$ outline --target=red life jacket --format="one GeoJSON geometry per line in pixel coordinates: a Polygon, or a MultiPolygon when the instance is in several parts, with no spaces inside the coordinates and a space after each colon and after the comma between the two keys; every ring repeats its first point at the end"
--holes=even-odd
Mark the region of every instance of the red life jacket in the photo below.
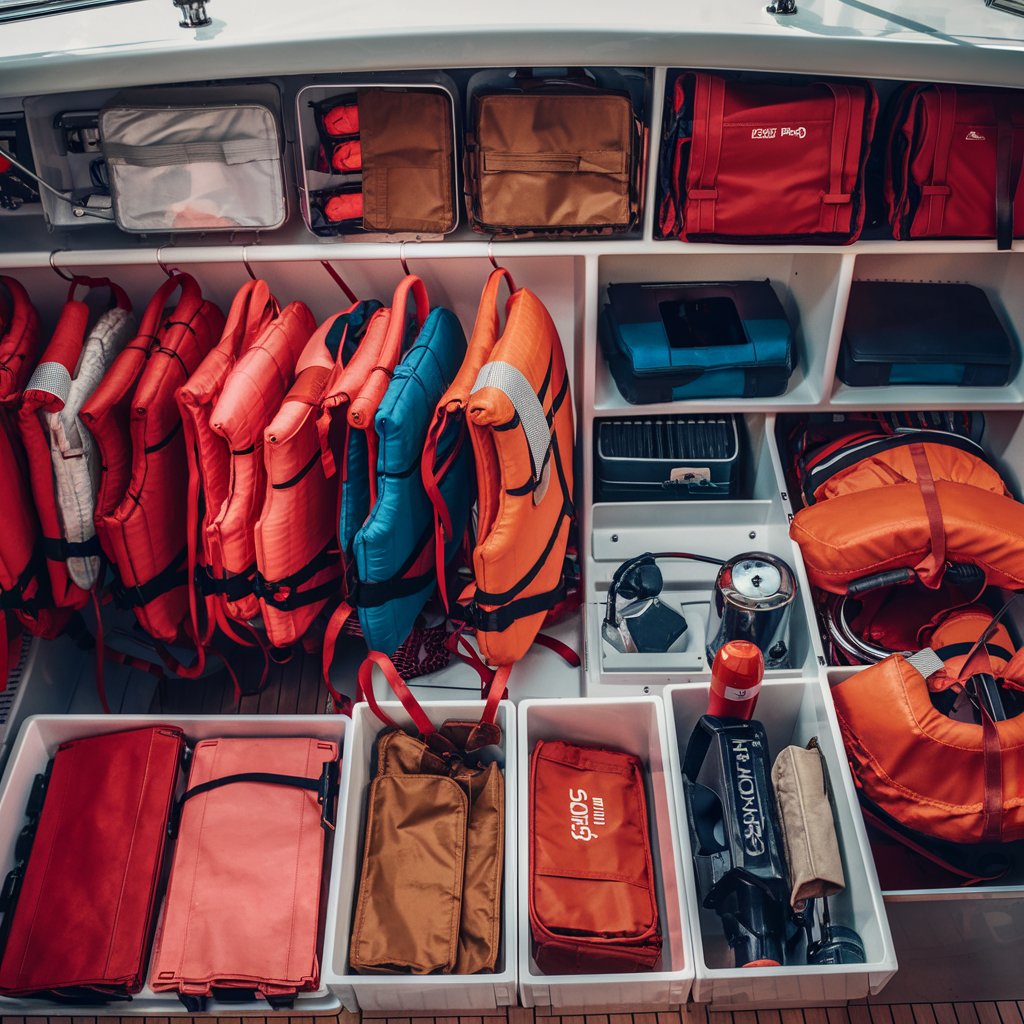
{"type": "MultiPolygon", "coordinates": [[[[61,412],[69,398],[86,342],[94,331],[120,335],[118,342],[123,345],[125,332],[132,330],[131,303],[123,290],[106,279],[76,278],[70,286],[67,299],[52,338],[26,386],[19,409],[19,430],[27,455],[32,492],[42,531],[43,550],[49,576],[51,597],[56,608],[81,609],[88,601],[88,590],[76,584],[70,575],[69,558],[86,559],[99,554],[99,544],[95,534],[85,542],[69,542],[64,535],[51,453],[50,416],[61,412]],[[87,302],[74,299],[78,286],[110,289],[110,307],[95,323],[87,302]]],[[[81,511],[91,526],[95,510],[89,494],[78,494],[79,501],[88,504],[81,511]]]]}
{"type": "Polygon", "coordinates": [[[186,449],[175,391],[188,379],[221,335],[225,320],[219,309],[203,299],[197,282],[187,274],[175,273],[162,285],[147,306],[137,339],[126,347],[81,413],[100,449],[103,467],[97,503],[96,527],[102,547],[121,577],[118,598],[123,606],[133,608],[141,625],[153,638],[172,643],[180,637],[189,612],[187,569],[187,521],[188,473],[186,449]],[[182,292],[174,309],[165,310],[164,305],[178,287],[182,292]]]}
{"type": "MultiPolygon", "coordinates": [[[[262,509],[266,488],[266,473],[263,454],[264,432],[294,380],[296,363],[317,325],[311,312],[302,302],[293,302],[266,328],[229,374],[210,418],[211,429],[224,439],[230,452],[230,472],[228,494],[206,530],[211,560],[211,576],[224,582],[222,613],[244,623],[259,616],[260,607],[254,588],[257,567],[254,531],[262,509]]],[[[293,530],[303,529],[300,522],[292,523],[293,530]]]]}
{"type": "Polygon", "coordinates": [[[187,535],[190,613],[194,637],[202,645],[208,644],[217,625],[230,628],[223,613],[223,596],[217,591],[221,581],[212,573],[213,558],[208,531],[230,493],[231,451],[226,439],[211,428],[210,420],[215,405],[232,370],[279,313],[279,305],[265,281],[255,280],[246,283],[235,296],[219,341],[176,395],[184,429],[189,473],[187,535]],[[201,623],[197,604],[205,599],[205,618],[201,623]],[[197,567],[202,567],[202,575],[197,578],[197,567]]]}
{"type": "Polygon", "coordinates": [[[13,652],[8,648],[15,622],[8,622],[7,612],[14,612],[17,619],[31,632],[50,636],[61,628],[62,620],[46,608],[49,598],[45,567],[42,558],[39,527],[31,496],[24,454],[13,415],[38,354],[39,342],[38,316],[24,288],[12,278],[0,276],[0,475],[5,491],[3,528],[0,532],[0,683],[5,684],[13,652]]]}
{"type": "Polygon", "coordinates": [[[343,366],[351,359],[366,330],[368,320],[381,304],[363,301],[330,318],[319,327],[305,347],[296,367],[296,379],[263,436],[267,483],[262,513],[255,530],[261,613],[269,642],[276,647],[287,647],[302,638],[331,597],[341,596],[343,584],[338,534],[338,481],[325,473],[317,424],[321,398],[335,365],[343,366]],[[303,523],[303,529],[295,530],[295,523],[303,523]]]}

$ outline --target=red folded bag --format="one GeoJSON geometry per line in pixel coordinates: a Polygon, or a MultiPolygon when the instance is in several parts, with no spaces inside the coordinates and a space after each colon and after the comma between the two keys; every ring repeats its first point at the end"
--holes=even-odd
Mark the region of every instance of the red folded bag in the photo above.
{"type": "Polygon", "coordinates": [[[865,217],[864,174],[877,111],[877,97],[871,84],[856,80],[824,80],[782,84],[699,72],[680,75],[674,85],[663,148],[663,191],[659,219],[662,237],[678,236],[690,241],[809,241],[848,244],[859,236],[865,217]]]}
{"type": "Polygon", "coordinates": [[[618,751],[577,746],[559,741],[538,742],[532,754],[530,786],[530,879],[529,908],[534,960],[545,974],[626,973],[655,969],[661,959],[661,944],[642,764],[637,757],[618,751]]]}
{"type": "Polygon", "coordinates": [[[189,1010],[201,1013],[206,996],[228,990],[265,997],[274,1007],[290,1005],[297,993],[319,988],[318,941],[326,826],[337,785],[338,745],[315,738],[264,737],[203,740],[194,748],[187,789],[180,802],[180,820],[167,895],[156,942],[150,984],[154,991],[176,991],[189,1010]]]}
{"type": "Polygon", "coordinates": [[[5,995],[49,995],[89,1002],[128,997],[142,988],[167,828],[184,742],[180,729],[162,726],[104,734],[66,742],[58,748],[48,777],[38,776],[29,810],[29,825],[18,845],[18,859],[28,861],[9,875],[4,886],[4,928],[7,934],[0,970],[0,991],[5,995]]]}

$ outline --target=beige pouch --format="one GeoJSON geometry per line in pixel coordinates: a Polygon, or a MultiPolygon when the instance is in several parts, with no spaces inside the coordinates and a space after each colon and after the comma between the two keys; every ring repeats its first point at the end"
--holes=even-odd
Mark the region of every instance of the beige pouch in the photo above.
{"type": "Polygon", "coordinates": [[[798,912],[802,910],[807,899],[835,895],[846,887],[825,772],[824,760],[816,741],[812,740],[808,748],[789,746],[782,750],[774,763],[772,774],[781,820],[786,856],[791,880],[791,906],[798,912]]]}

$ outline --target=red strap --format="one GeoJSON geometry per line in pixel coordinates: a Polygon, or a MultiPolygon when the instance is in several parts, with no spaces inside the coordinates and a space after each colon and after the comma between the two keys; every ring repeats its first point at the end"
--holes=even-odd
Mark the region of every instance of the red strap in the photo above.
{"type": "Polygon", "coordinates": [[[845,188],[843,173],[845,166],[851,126],[853,102],[850,87],[825,83],[833,95],[835,108],[833,116],[829,158],[829,190],[822,198],[819,225],[821,230],[826,233],[839,231],[839,207],[850,203],[853,195],[845,188]]]}
{"type": "Polygon", "coordinates": [[[915,443],[909,447],[917,476],[917,482],[922,494],[930,530],[930,553],[918,566],[919,576],[926,587],[937,589],[941,584],[946,562],[946,537],[941,508],[936,491],[935,482],[924,445],[915,443]]]}
{"type": "Polygon", "coordinates": [[[578,654],[569,646],[556,638],[544,633],[538,633],[535,638],[535,642],[559,655],[566,663],[572,667],[577,668],[581,666],[581,660],[578,654]]]}
{"type": "Polygon", "coordinates": [[[485,707],[480,722],[487,724],[493,724],[496,719],[499,703],[507,697],[507,685],[512,669],[512,664],[501,666],[496,670],[485,698],[485,707]]]}
{"type": "Polygon", "coordinates": [[[688,198],[696,202],[694,221],[688,233],[710,233],[715,231],[715,206],[718,193],[716,188],[723,138],[726,85],[724,79],[716,75],[698,74],[695,95],[695,110],[701,110],[702,130],[698,130],[695,116],[694,137],[691,152],[691,168],[695,158],[699,156],[700,164],[694,183],[694,187],[688,190],[688,198]]]}
{"type": "Polygon", "coordinates": [[[337,285],[354,305],[358,300],[356,295],[340,275],[330,264],[327,260],[321,260],[321,264],[337,285]]]}
{"type": "Polygon", "coordinates": [[[377,665],[383,673],[392,691],[397,697],[419,731],[425,738],[435,733],[435,728],[395,667],[390,657],[380,652],[370,651],[359,667],[357,681],[357,698],[366,700],[374,714],[386,725],[396,727],[396,723],[378,706],[373,688],[373,666],[377,665]]]}
{"type": "Polygon", "coordinates": [[[104,627],[96,587],[89,591],[96,620],[95,665],[95,677],[96,689],[102,711],[106,714],[112,714],[106,693],[104,660],[105,656],[104,627]]]}
{"type": "Polygon", "coordinates": [[[938,107],[938,121],[935,134],[931,181],[923,184],[939,187],[930,188],[924,193],[928,200],[927,236],[942,235],[946,199],[951,191],[947,184],[948,166],[952,148],[957,102],[957,89],[947,84],[934,86],[938,107]]]}
{"type": "Polygon", "coordinates": [[[325,631],[322,652],[322,678],[325,686],[334,702],[336,710],[342,713],[350,713],[350,701],[336,690],[330,680],[330,670],[334,657],[337,641],[343,627],[353,612],[352,606],[343,601],[332,614],[325,631]]]}
{"type": "Polygon", "coordinates": [[[983,732],[984,766],[984,786],[985,792],[982,837],[983,842],[1002,842],[1003,797],[1002,768],[1002,751],[999,731],[983,701],[979,701],[983,732]]]}

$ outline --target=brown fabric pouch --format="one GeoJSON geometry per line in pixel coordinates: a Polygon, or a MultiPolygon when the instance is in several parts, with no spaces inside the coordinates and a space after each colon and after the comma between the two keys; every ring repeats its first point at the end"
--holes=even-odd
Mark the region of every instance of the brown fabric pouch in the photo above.
{"type": "Polygon", "coordinates": [[[474,768],[464,763],[458,752],[473,748],[473,723],[446,723],[431,740],[435,753],[425,741],[398,730],[384,731],[377,742],[377,769],[370,789],[362,867],[349,956],[351,968],[359,973],[468,974],[494,970],[499,955],[504,844],[504,779],[496,763],[474,768]]]}
{"type": "Polygon", "coordinates": [[[635,226],[639,212],[639,181],[642,152],[642,131],[627,94],[561,86],[556,91],[532,90],[521,93],[482,94],[476,98],[472,134],[466,151],[471,221],[476,229],[495,234],[566,234],[623,231],[635,226]]]}
{"type": "Polygon", "coordinates": [[[393,232],[406,231],[445,233],[455,226],[453,191],[453,131],[451,102],[447,95],[437,90],[409,91],[394,89],[369,89],[358,92],[358,101],[361,148],[362,153],[363,225],[365,229],[393,232]]]}
{"type": "Polygon", "coordinates": [[[779,753],[772,770],[772,779],[777,798],[791,883],[791,905],[799,912],[807,899],[831,896],[845,889],[845,881],[821,751],[815,746],[808,748],[788,746],[779,753]]]}

